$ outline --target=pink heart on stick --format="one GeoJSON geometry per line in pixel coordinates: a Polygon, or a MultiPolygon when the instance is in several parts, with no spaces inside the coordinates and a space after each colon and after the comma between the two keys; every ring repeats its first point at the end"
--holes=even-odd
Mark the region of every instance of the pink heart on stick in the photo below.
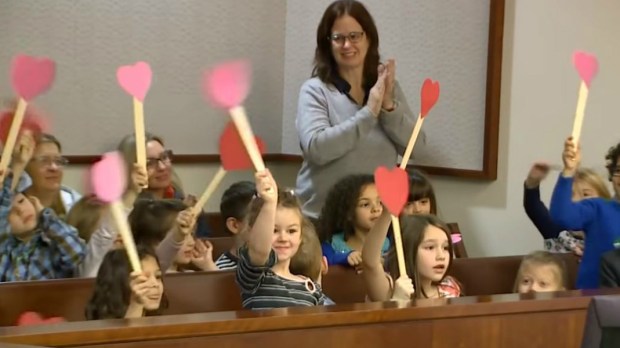
{"type": "Polygon", "coordinates": [[[251,73],[251,67],[249,62],[242,60],[223,63],[204,73],[202,86],[203,92],[203,96],[217,107],[229,109],[239,106],[243,103],[248,94],[250,89],[251,73]]]}
{"type": "Polygon", "coordinates": [[[439,82],[429,79],[425,79],[421,91],[421,116],[423,119],[434,106],[438,100],[440,92],[439,82]]]}
{"type": "Polygon", "coordinates": [[[596,75],[598,71],[598,61],[595,55],[589,54],[582,51],[578,51],[573,54],[573,63],[580,77],[585,83],[588,88],[589,88],[592,80],[596,75]]]}
{"type": "Polygon", "coordinates": [[[92,188],[97,197],[102,201],[107,203],[111,203],[120,199],[126,189],[127,181],[127,169],[123,157],[119,152],[115,151],[104,154],[101,160],[93,165],[91,169],[91,176],[92,188]]]}
{"type": "Polygon", "coordinates": [[[18,55],[13,58],[11,69],[11,80],[12,86],[18,96],[27,101],[29,101],[48,90],[51,86],[55,77],[55,62],[48,58],[38,58],[25,55],[18,55]]]}
{"type": "MultiPolygon", "coordinates": [[[[229,122],[226,127],[220,138],[220,156],[223,168],[228,171],[252,169],[253,168],[253,164],[243,143],[236,127],[233,122],[229,122]]],[[[259,137],[255,137],[258,149],[262,155],[265,150],[265,144],[259,137]]]]}
{"type": "Polygon", "coordinates": [[[375,184],[380,197],[383,203],[392,215],[399,216],[407,201],[409,193],[409,180],[406,171],[397,167],[391,170],[385,167],[378,167],[374,174],[375,184]]]}
{"type": "Polygon", "coordinates": [[[143,102],[149,90],[152,80],[152,73],[150,65],[148,63],[140,61],[133,65],[122,66],[117,69],[117,79],[120,86],[130,95],[143,102]]]}

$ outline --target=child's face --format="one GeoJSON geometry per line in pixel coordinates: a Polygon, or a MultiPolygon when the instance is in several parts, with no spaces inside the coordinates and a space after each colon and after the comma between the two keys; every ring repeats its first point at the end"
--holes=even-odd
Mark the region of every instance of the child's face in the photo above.
{"type": "Polygon", "coordinates": [[[598,193],[594,187],[587,182],[582,180],[576,180],[573,185],[573,191],[572,200],[575,202],[585,199],[599,197],[598,193]]]}
{"type": "Polygon", "coordinates": [[[422,243],[419,246],[417,252],[416,266],[421,278],[435,282],[437,282],[441,280],[446,272],[449,265],[450,259],[449,244],[446,233],[438,227],[432,225],[427,227],[424,236],[422,243]]]}
{"type": "Polygon", "coordinates": [[[403,210],[403,214],[408,215],[431,214],[431,202],[430,198],[424,198],[412,202],[408,202],[403,210]]]}
{"type": "Polygon", "coordinates": [[[302,222],[300,213],[297,209],[278,207],[276,212],[275,227],[272,242],[272,246],[278,258],[278,262],[290,260],[295,254],[299,248],[301,241],[301,228],[302,222]]]}
{"type": "Polygon", "coordinates": [[[382,213],[383,207],[375,185],[373,184],[368,184],[361,189],[354,215],[354,226],[359,229],[369,231],[382,213]]]}
{"type": "Polygon", "coordinates": [[[183,246],[179,249],[175,258],[175,263],[178,265],[186,265],[190,263],[192,259],[193,252],[195,245],[195,238],[191,235],[187,235],[184,242],[183,246]]]}
{"type": "Polygon", "coordinates": [[[8,216],[8,220],[11,227],[11,232],[17,237],[23,236],[25,234],[34,230],[37,225],[37,213],[34,204],[23,194],[20,193],[15,195],[12,202],[11,209],[8,216]]]}
{"type": "Polygon", "coordinates": [[[163,284],[161,277],[162,272],[155,259],[155,258],[148,256],[141,261],[142,271],[149,277],[149,282],[150,286],[146,296],[146,300],[144,304],[145,310],[151,311],[156,310],[159,308],[163,293],[164,289],[163,284]]]}
{"type": "Polygon", "coordinates": [[[620,157],[616,159],[616,168],[618,168],[613,171],[612,179],[612,183],[614,191],[616,197],[620,197],[620,157]]]}
{"type": "Polygon", "coordinates": [[[544,264],[533,264],[524,267],[521,273],[518,288],[518,293],[541,292],[548,292],[565,290],[561,283],[560,273],[556,265],[544,264]]]}

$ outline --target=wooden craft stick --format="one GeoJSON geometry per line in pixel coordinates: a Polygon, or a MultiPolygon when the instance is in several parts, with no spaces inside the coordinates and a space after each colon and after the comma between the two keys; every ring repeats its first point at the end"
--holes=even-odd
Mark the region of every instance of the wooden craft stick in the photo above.
{"type": "Polygon", "coordinates": [[[141,166],[146,174],[147,173],[146,162],[146,150],[145,129],[144,118],[143,103],[134,97],[133,99],[134,111],[134,123],[136,146],[136,160],[137,164],[141,166]]]}
{"type": "Polygon", "coordinates": [[[236,126],[242,141],[247,150],[247,151],[256,171],[265,171],[265,166],[261,154],[256,143],[255,138],[248,120],[245,110],[242,106],[237,106],[229,110],[232,119],[236,126]]]}
{"type": "Polygon", "coordinates": [[[586,82],[582,81],[580,86],[577,105],[572,134],[573,141],[576,146],[579,142],[581,132],[585,114],[585,110],[589,92],[586,82]]]}
{"type": "Polygon", "coordinates": [[[405,169],[410,159],[413,149],[422,127],[424,120],[420,113],[417,120],[408,143],[407,147],[401,161],[400,166],[401,169],[405,169]]]}
{"type": "Polygon", "coordinates": [[[219,185],[227,172],[221,165],[218,170],[200,198],[194,206],[193,211],[195,215],[199,214],[206,203],[219,185]]]}
{"type": "Polygon", "coordinates": [[[26,99],[20,98],[18,102],[17,106],[11,125],[6,142],[3,149],[2,156],[0,160],[0,171],[5,174],[2,174],[0,182],[4,180],[11,160],[14,148],[24,117],[27,106],[26,99]]]}
{"type": "Polygon", "coordinates": [[[399,271],[399,278],[409,278],[408,274],[407,274],[403,248],[401,232],[400,224],[398,216],[391,215],[392,224],[394,237],[395,248],[396,252],[399,271]]]}
{"type": "Polygon", "coordinates": [[[141,264],[133,237],[127,221],[127,217],[124,212],[124,206],[121,201],[117,201],[110,203],[110,209],[118,231],[122,238],[124,246],[129,258],[133,271],[142,272],[141,264]]]}

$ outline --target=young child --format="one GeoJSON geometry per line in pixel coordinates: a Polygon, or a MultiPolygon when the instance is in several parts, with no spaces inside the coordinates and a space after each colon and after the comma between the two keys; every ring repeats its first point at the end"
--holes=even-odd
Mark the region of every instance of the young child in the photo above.
{"type": "MultiPolygon", "coordinates": [[[[316,233],[313,229],[306,229],[302,235],[302,240],[298,250],[291,260],[290,267],[289,266],[291,273],[302,275],[309,278],[318,284],[322,286],[322,276],[328,272],[328,265],[326,257],[322,255],[321,244],[316,233]]],[[[335,303],[325,295],[325,305],[334,305],[335,303]]]]}
{"type": "Polygon", "coordinates": [[[2,184],[2,190],[0,194],[0,220],[8,220],[8,231],[0,231],[0,282],[51,279],[73,277],[85,254],[85,244],[79,237],[77,232],[74,228],[63,221],[49,208],[44,208],[36,197],[29,197],[21,193],[15,194],[12,189],[14,174],[9,174],[2,184]]]}
{"type": "Polygon", "coordinates": [[[519,293],[542,292],[565,291],[567,286],[567,274],[566,267],[563,261],[556,255],[547,251],[536,251],[524,256],[520,265],[515,282],[514,291],[519,293]]]}
{"type": "Polygon", "coordinates": [[[185,238],[184,244],[178,251],[176,256],[173,261],[172,266],[165,272],[178,272],[191,271],[192,268],[202,271],[214,271],[219,270],[213,260],[212,254],[213,246],[209,241],[201,239],[196,239],[192,234],[188,234],[185,238]]]}
{"type": "Polygon", "coordinates": [[[427,177],[418,170],[414,170],[409,173],[410,191],[407,203],[402,213],[406,215],[421,214],[428,214],[437,215],[437,206],[436,197],[432,185],[427,177]]]}
{"type": "Polygon", "coordinates": [[[618,144],[610,148],[607,153],[605,157],[606,163],[606,167],[608,171],[608,179],[612,184],[614,192],[614,199],[620,202],[620,142],[618,144]]]}
{"type": "MultiPolygon", "coordinates": [[[[383,208],[372,175],[360,174],[346,176],[338,182],[329,192],[320,216],[318,229],[323,252],[327,259],[329,265],[348,265],[354,267],[359,267],[362,261],[361,254],[366,236],[381,214],[383,208]]],[[[386,253],[391,245],[386,237],[382,246],[382,252],[386,253]]]]}
{"type": "Polygon", "coordinates": [[[142,273],[134,272],[130,273],[131,267],[126,251],[122,248],[109,251],[105,256],[97,275],[94,292],[85,310],[87,320],[131,318],[139,318],[147,315],[158,315],[167,305],[164,295],[164,287],[162,279],[162,272],[155,252],[150,248],[138,245],[138,254],[141,263],[142,273]]]}
{"type": "Polygon", "coordinates": [[[256,194],[256,189],[255,184],[249,181],[241,181],[233,184],[223,193],[220,205],[220,211],[221,215],[224,220],[226,230],[235,237],[233,245],[230,249],[219,256],[215,263],[220,270],[236,269],[238,262],[238,250],[246,243],[245,232],[247,228],[246,217],[249,205],[256,194]]]}
{"type": "Polygon", "coordinates": [[[408,300],[412,298],[448,298],[461,296],[461,286],[453,277],[447,275],[450,269],[453,256],[452,243],[447,226],[433,215],[401,216],[401,228],[407,277],[400,278],[395,249],[391,247],[387,262],[389,274],[385,273],[381,260],[381,245],[387,233],[391,221],[391,217],[387,209],[375,224],[367,237],[362,253],[363,276],[367,287],[369,299],[373,301],[386,301],[391,299],[408,300]]]}
{"type": "MultiPolygon", "coordinates": [[[[534,163],[524,183],[524,193],[523,204],[527,215],[537,228],[544,239],[545,250],[559,253],[572,252],[581,258],[583,254],[584,243],[581,232],[566,231],[552,221],[549,212],[540,198],[540,182],[545,179],[551,169],[547,163],[534,163]]],[[[611,196],[603,180],[597,173],[590,169],[580,168],[576,172],[574,181],[572,199],[576,202],[583,199],[601,197],[609,200],[611,196]]]]}
{"type": "Polygon", "coordinates": [[[239,252],[239,263],[236,271],[237,281],[240,287],[243,307],[249,309],[264,309],[297,306],[308,306],[323,305],[325,300],[321,287],[309,278],[293,274],[290,270],[291,259],[297,252],[302,239],[301,235],[311,228],[311,223],[302,215],[300,203],[293,193],[279,190],[269,170],[265,170],[255,174],[258,197],[252,201],[248,220],[250,228],[247,245],[241,248],[239,252]]]}
{"type": "Polygon", "coordinates": [[[553,220],[562,228],[568,230],[582,230],[585,235],[585,245],[583,257],[579,265],[577,284],[578,289],[599,288],[599,272],[601,256],[606,252],[614,249],[614,243],[620,240],[620,201],[595,198],[573,202],[572,198],[574,179],[580,160],[580,149],[575,146],[570,136],[564,144],[563,158],[564,168],[556,183],[551,202],[550,213],[553,220]]]}

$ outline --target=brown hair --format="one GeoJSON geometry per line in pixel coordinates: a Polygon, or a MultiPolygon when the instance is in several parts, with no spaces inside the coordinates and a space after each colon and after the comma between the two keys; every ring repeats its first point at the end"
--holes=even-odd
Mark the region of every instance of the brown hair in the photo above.
{"type": "Polygon", "coordinates": [[[437,205],[435,193],[431,183],[429,179],[420,171],[414,169],[409,172],[409,178],[410,192],[408,198],[408,202],[412,202],[426,198],[430,199],[431,210],[430,208],[430,213],[437,216],[437,205]]]}
{"type": "Polygon", "coordinates": [[[317,29],[316,42],[317,46],[315,52],[314,65],[312,76],[317,76],[322,82],[334,84],[335,78],[338,74],[337,64],[332,54],[331,43],[330,37],[333,25],[336,20],[344,15],[348,15],[354,18],[361,26],[369,43],[368,51],[365,58],[363,76],[363,85],[368,89],[376,83],[378,76],[378,68],[380,61],[378,32],[376,26],[372,17],[364,5],[357,1],[353,0],[337,0],[328,6],[323,15],[317,29]]]}
{"type": "Polygon", "coordinates": [[[143,198],[136,200],[133,209],[129,215],[128,219],[135,242],[138,245],[154,246],[160,243],[174,225],[177,214],[188,207],[182,201],[174,199],[154,199],[143,198]]]}
{"type": "MultiPolygon", "coordinates": [[[[434,215],[412,215],[410,216],[401,216],[400,219],[402,238],[404,256],[408,277],[412,280],[415,290],[415,298],[426,298],[427,294],[424,293],[424,289],[420,286],[419,273],[417,270],[416,263],[419,246],[423,241],[427,227],[432,226],[439,228],[446,234],[449,247],[449,262],[443,277],[438,283],[442,281],[449,272],[452,264],[453,256],[453,247],[450,233],[447,225],[434,215]]],[[[398,267],[398,263],[394,244],[392,245],[388,253],[387,262],[389,272],[393,279],[397,279],[400,275],[398,267]]]]}
{"type": "Polygon", "coordinates": [[[525,256],[524,256],[518,270],[513,289],[514,292],[518,292],[518,287],[522,279],[522,274],[527,267],[535,265],[538,266],[542,266],[546,265],[555,266],[557,272],[556,274],[559,278],[561,286],[567,289],[568,275],[565,263],[559,256],[547,251],[535,251],[525,256]]]}
{"type": "Polygon", "coordinates": [[[92,234],[99,225],[105,206],[102,202],[98,200],[94,194],[90,194],[82,197],[81,199],[74,204],[67,217],[67,223],[75,227],[78,231],[79,237],[88,242],[92,234]]]}
{"type": "Polygon", "coordinates": [[[588,168],[578,168],[575,174],[574,180],[584,182],[592,186],[596,191],[599,197],[606,199],[611,199],[611,194],[602,177],[597,173],[593,170],[588,168]]]}
{"type": "Polygon", "coordinates": [[[300,246],[296,254],[292,257],[291,262],[289,267],[292,274],[302,275],[316,282],[319,278],[322,270],[322,258],[323,256],[320,242],[315,230],[309,228],[303,231],[301,245],[300,246]]]}

